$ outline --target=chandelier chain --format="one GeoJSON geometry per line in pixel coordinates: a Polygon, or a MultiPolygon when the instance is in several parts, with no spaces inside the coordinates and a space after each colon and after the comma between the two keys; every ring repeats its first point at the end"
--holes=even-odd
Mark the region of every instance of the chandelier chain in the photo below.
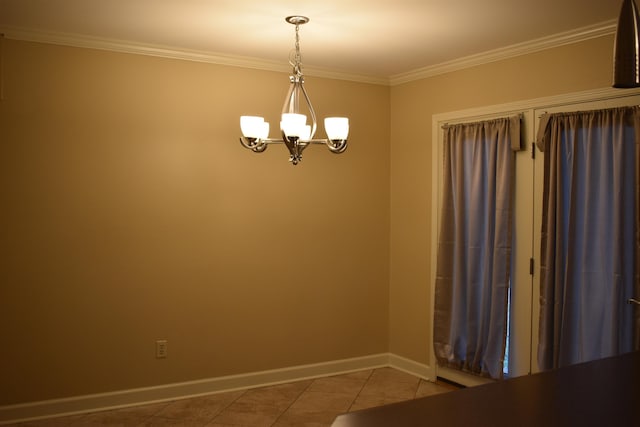
{"type": "Polygon", "coordinates": [[[293,56],[293,61],[290,61],[290,64],[294,67],[294,71],[297,76],[302,76],[302,57],[300,51],[300,43],[299,28],[299,24],[295,24],[295,52],[293,56]]]}

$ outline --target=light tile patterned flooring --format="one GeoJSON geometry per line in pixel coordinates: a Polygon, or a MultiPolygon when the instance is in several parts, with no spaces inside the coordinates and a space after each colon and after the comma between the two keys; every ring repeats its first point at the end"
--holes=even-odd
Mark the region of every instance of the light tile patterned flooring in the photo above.
{"type": "Polygon", "coordinates": [[[251,389],[214,394],[206,396],[114,410],[14,424],[23,427],[95,426],[150,427],[173,426],[196,427],[283,427],[287,426],[304,427],[319,427],[330,426],[337,415],[342,413],[455,390],[455,386],[444,383],[432,383],[391,368],[380,368],[334,376],[251,389]]]}

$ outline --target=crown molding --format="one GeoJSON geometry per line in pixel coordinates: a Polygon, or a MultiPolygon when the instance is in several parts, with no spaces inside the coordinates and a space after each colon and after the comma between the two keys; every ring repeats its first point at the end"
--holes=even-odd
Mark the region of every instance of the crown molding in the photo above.
{"type": "Polygon", "coordinates": [[[616,29],[616,20],[611,20],[605,22],[525,42],[457,59],[391,76],[389,84],[393,86],[468,68],[553,48],[614,34],[616,29]]]}
{"type": "MultiPolygon", "coordinates": [[[[389,86],[393,86],[446,73],[527,54],[613,34],[616,28],[616,20],[610,20],[602,23],[493,50],[386,77],[380,77],[348,73],[316,67],[305,67],[305,75],[310,76],[389,86]]],[[[0,31],[6,38],[27,41],[112,51],[192,61],[286,73],[290,72],[289,66],[280,62],[248,57],[204,51],[182,49],[174,47],[139,43],[129,41],[58,32],[51,32],[15,27],[0,27],[0,31]]]]}
{"type": "Polygon", "coordinates": [[[8,39],[94,49],[161,57],[211,63],[249,68],[257,68],[262,70],[282,72],[287,69],[280,63],[248,57],[236,56],[210,52],[174,48],[166,46],[147,44],[116,39],[103,38],[85,35],[59,32],[53,32],[15,27],[0,27],[0,32],[8,39]]]}
{"type": "MultiPolygon", "coordinates": [[[[167,46],[140,43],[116,39],[103,38],[69,33],[53,32],[14,27],[0,27],[0,33],[9,39],[103,50],[191,61],[277,72],[290,73],[291,69],[289,65],[285,63],[256,58],[205,51],[192,50],[167,46]]],[[[390,84],[388,78],[347,73],[315,67],[305,67],[305,75],[310,76],[384,85],[390,84]]]]}

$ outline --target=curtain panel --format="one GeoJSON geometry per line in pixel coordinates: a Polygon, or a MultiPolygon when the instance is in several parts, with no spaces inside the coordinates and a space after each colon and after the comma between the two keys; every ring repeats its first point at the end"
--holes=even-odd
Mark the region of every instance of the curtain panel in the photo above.
{"type": "Polygon", "coordinates": [[[511,268],[513,199],[512,188],[514,178],[515,156],[514,150],[520,150],[520,116],[444,127],[443,196],[436,271],[434,321],[434,349],[439,365],[493,378],[502,378],[507,328],[507,307],[511,268]]]}
{"type": "Polygon", "coordinates": [[[628,299],[640,295],[639,265],[640,247],[639,172],[640,110],[637,106],[602,110],[544,115],[541,120],[536,143],[545,154],[541,246],[540,295],[540,323],[538,361],[540,368],[545,370],[619,354],[640,348],[640,309],[627,303],[628,299]]]}

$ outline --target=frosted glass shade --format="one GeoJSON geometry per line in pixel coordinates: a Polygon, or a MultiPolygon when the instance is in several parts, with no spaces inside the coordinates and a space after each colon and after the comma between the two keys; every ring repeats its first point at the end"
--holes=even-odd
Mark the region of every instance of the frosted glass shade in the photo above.
{"type": "Polygon", "coordinates": [[[311,126],[309,125],[305,125],[303,128],[303,130],[300,136],[300,140],[304,142],[306,142],[310,140],[311,138],[311,126]]]}
{"type": "Polygon", "coordinates": [[[330,140],[346,140],[348,136],[349,130],[349,125],[348,118],[344,117],[329,117],[324,120],[325,129],[327,136],[330,140]]]}
{"type": "Polygon", "coordinates": [[[268,138],[269,130],[269,123],[264,121],[264,117],[252,116],[241,116],[240,121],[241,130],[244,137],[251,138],[255,138],[264,139],[268,138]]]}
{"type": "Polygon", "coordinates": [[[261,139],[268,139],[270,127],[269,122],[264,122],[262,128],[262,132],[259,137],[261,139]]]}
{"type": "Polygon", "coordinates": [[[281,129],[287,137],[297,137],[299,138],[305,134],[306,120],[306,115],[290,113],[283,113],[281,117],[281,129]]]}

